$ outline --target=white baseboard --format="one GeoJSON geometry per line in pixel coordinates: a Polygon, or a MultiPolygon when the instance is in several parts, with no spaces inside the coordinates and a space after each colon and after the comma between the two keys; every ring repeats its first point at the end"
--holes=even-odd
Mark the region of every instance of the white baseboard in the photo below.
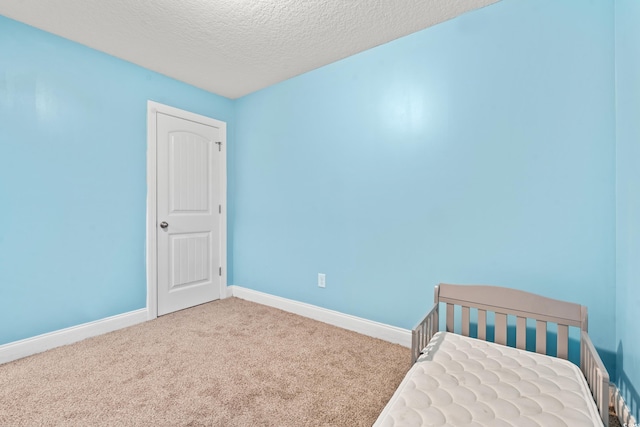
{"type": "Polygon", "coordinates": [[[229,298],[233,296],[233,287],[232,285],[228,285],[223,289],[225,290],[225,294],[223,295],[221,295],[221,299],[228,298],[229,298]]]}
{"type": "MultiPolygon", "coordinates": [[[[411,331],[308,304],[267,294],[238,286],[228,286],[226,292],[222,297],[236,297],[276,308],[346,329],[407,347],[411,348],[411,331]]],[[[71,344],[92,337],[144,322],[148,320],[148,310],[146,308],[63,329],[18,341],[0,345],[0,364],[9,362],[61,346],[71,344]]]]}
{"type": "Polygon", "coordinates": [[[623,426],[637,426],[638,424],[636,420],[633,416],[619,390],[614,384],[610,384],[610,392],[611,404],[614,408],[617,416],[623,426]]]}
{"type": "Polygon", "coordinates": [[[377,322],[345,314],[313,305],[292,300],[233,285],[227,288],[232,296],[249,301],[269,306],[316,320],[359,333],[393,343],[401,345],[405,347],[411,347],[411,331],[377,322]]]}
{"type": "Polygon", "coordinates": [[[44,334],[30,338],[5,344],[0,346],[0,364],[5,363],[61,346],[70,344],[95,336],[110,332],[140,323],[148,320],[147,308],[126,313],[71,327],[44,334]]]}

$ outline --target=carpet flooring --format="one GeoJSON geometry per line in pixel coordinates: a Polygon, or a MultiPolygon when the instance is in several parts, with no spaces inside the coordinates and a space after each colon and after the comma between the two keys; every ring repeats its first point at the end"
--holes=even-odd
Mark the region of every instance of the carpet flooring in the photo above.
{"type": "Polygon", "coordinates": [[[152,321],[62,347],[0,366],[0,426],[359,426],[371,426],[409,368],[409,349],[268,307],[234,298],[228,298],[167,315],[152,321]]]}
{"type": "MultiPolygon", "coordinates": [[[[234,298],[229,298],[163,316],[155,320],[49,351],[0,366],[0,427],[37,426],[293,426],[371,426],[401,381],[409,367],[409,349],[268,307],[234,298]]],[[[610,426],[621,426],[613,412],[610,417],[610,426]]]]}

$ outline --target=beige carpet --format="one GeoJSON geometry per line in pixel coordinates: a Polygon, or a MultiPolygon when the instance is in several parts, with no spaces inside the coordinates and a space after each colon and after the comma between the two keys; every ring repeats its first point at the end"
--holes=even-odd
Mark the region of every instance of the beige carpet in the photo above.
{"type": "MultiPolygon", "coordinates": [[[[405,348],[271,308],[232,298],[171,314],[146,323],[0,366],[0,426],[283,426],[371,426],[409,368],[409,350],[405,348]]],[[[610,426],[621,426],[613,413],[610,417],[610,426]]]]}
{"type": "Polygon", "coordinates": [[[0,426],[359,426],[371,426],[409,368],[409,350],[405,348],[261,305],[231,298],[171,314],[152,321],[0,366],[0,426]]]}

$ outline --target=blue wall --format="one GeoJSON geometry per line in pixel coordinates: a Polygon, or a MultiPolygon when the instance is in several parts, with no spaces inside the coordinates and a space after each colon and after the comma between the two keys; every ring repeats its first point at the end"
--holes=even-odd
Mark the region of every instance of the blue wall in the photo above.
{"type": "Polygon", "coordinates": [[[616,0],[616,87],[617,153],[616,173],[617,181],[617,280],[616,284],[617,298],[616,308],[617,366],[617,384],[637,420],[640,420],[640,334],[637,329],[640,322],[640,171],[639,163],[640,159],[640,25],[640,2],[636,0],[616,0]]]}
{"type": "Polygon", "coordinates": [[[237,131],[235,152],[234,284],[406,328],[414,326],[431,302],[433,286],[439,282],[484,283],[515,287],[589,306],[591,334],[612,374],[615,366],[615,190],[614,7],[610,1],[507,0],[300,76],[239,99],[236,106],[237,131]],[[317,288],[318,272],[327,273],[327,289],[317,288]]]}
{"type": "Polygon", "coordinates": [[[206,92],[0,16],[0,344],[146,307],[145,244],[146,198],[146,103],[149,99],[227,121],[233,130],[233,101],[206,92]]]}

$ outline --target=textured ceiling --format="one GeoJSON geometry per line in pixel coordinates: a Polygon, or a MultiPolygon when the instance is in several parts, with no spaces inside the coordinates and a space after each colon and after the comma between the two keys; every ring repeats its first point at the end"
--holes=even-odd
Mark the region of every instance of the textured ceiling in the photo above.
{"type": "Polygon", "coordinates": [[[0,14],[75,41],[209,91],[231,98],[239,97],[275,83],[452,18],[462,13],[493,3],[499,0],[0,0],[0,14]]]}

